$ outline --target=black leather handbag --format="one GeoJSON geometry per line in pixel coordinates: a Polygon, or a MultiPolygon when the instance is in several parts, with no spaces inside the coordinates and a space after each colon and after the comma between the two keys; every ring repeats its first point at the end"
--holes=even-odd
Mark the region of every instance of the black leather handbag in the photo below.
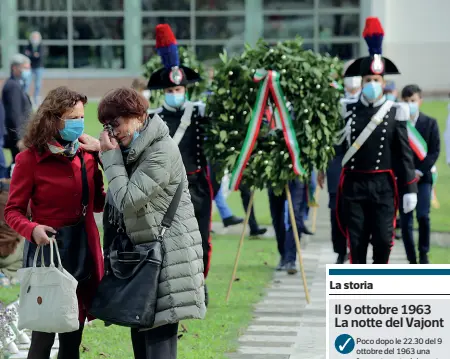
{"type": "Polygon", "coordinates": [[[160,271],[163,259],[163,237],[166,230],[170,228],[181,198],[183,186],[181,181],[162,221],[158,236],[147,243],[137,245],[133,245],[129,237],[122,231],[118,230],[118,234],[112,241],[109,252],[105,253],[105,274],[100,283],[89,313],[98,319],[102,320],[106,323],[133,328],[150,328],[154,325],[160,271]]]}
{"type": "MultiPolygon", "coordinates": [[[[89,191],[87,173],[83,156],[81,153],[79,156],[81,164],[82,186],[82,208],[81,212],[82,216],[77,224],[54,229],[58,232],[56,234],[48,233],[49,236],[55,236],[58,246],[60,254],[62,266],[79,282],[85,281],[91,277],[93,266],[92,256],[89,249],[88,238],[86,228],[85,219],[89,198],[89,191]]],[[[27,259],[27,266],[32,266],[32,261],[37,247],[34,243],[30,243],[27,259]]],[[[44,262],[49,266],[50,252],[50,246],[44,246],[44,262]]],[[[38,263],[40,266],[40,257],[38,263]]]]}

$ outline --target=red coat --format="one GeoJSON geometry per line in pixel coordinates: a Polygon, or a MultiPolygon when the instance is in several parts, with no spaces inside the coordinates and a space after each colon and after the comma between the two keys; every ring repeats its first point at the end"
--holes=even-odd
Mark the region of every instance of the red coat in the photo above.
{"type": "MultiPolygon", "coordinates": [[[[42,154],[33,149],[29,149],[16,156],[16,161],[10,186],[9,197],[5,210],[5,220],[9,226],[27,239],[31,241],[33,229],[39,224],[51,226],[56,229],[61,227],[75,224],[80,220],[82,184],[80,159],[77,155],[72,160],[61,155],[55,155],[48,151],[42,154]],[[33,223],[29,221],[26,215],[29,203],[31,210],[33,223]]],[[[94,212],[103,212],[105,197],[103,185],[103,177],[94,155],[83,151],[89,186],[89,193],[90,197],[86,217],[86,229],[91,253],[94,260],[94,272],[89,280],[78,288],[78,295],[80,311],[80,321],[84,322],[87,315],[85,307],[89,308],[92,298],[103,275],[103,260],[98,229],[94,217],[94,212]]]]}

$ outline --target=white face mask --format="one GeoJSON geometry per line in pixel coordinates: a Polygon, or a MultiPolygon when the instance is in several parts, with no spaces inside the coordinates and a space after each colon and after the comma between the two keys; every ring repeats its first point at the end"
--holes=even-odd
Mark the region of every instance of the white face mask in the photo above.
{"type": "Polygon", "coordinates": [[[151,95],[151,91],[149,90],[144,90],[143,89],[142,94],[148,101],[150,99],[151,95]]]}
{"type": "Polygon", "coordinates": [[[358,76],[354,76],[356,77],[348,77],[344,78],[344,87],[350,90],[358,89],[361,87],[362,77],[358,76]]]}

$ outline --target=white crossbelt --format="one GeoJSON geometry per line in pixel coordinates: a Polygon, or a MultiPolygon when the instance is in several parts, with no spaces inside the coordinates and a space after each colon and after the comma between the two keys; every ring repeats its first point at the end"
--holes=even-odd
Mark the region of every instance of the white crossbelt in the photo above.
{"type": "Polygon", "coordinates": [[[189,101],[185,103],[185,110],[180,122],[180,124],[177,129],[173,137],[173,141],[174,140],[178,146],[184,136],[187,129],[190,125],[191,123],[191,119],[193,111],[194,105],[192,102],[189,101]]]}
{"type": "Polygon", "coordinates": [[[394,103],[393,101],[387,100],[381,107],[372,117],[370,121],[363,130],[351,146],[346,152],[342,161],[342,166],[344,166],[356,153],[370,136],[372,133],[383,120],[384,116],[389,112],[394,103]]]}

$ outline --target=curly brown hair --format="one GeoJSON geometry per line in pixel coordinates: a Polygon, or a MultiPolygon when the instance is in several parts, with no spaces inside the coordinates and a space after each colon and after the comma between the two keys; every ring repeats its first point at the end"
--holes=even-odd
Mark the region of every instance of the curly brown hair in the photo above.
{"type": "Polygon", "coordinates": [[[41,153],[45,151],[48,147],[47,144],[57,135],[62,115],[75,106],[80,101],[85,105],[87,102],[87,98],[84,94],[71,90],[68,87],[62,86],[54,89],[49,92],[42,103],[39,107],[36,112],[28,123],[23,140],[26,147],[29,148],[34,147],[41,153]]]}
{"type": "Polygon", "coordinates": [[[140,118],[146,114],[149,104],[145,98],[134,89],[127,87],[122,87],[110,91],[103,97],[98,106],[98,119],[103,124],[109,124],[117,119],[117,118],[122,117],[126,119],[135,117],[140,118]]]}

